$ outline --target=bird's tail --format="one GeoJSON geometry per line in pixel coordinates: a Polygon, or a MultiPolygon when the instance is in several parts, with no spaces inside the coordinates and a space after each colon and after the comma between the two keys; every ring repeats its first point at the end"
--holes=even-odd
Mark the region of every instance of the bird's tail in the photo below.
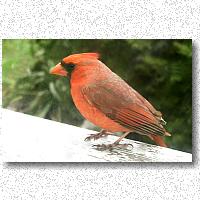
{"type": "Polygon", "coordinates": [[[162,147],[167,147],[167,146],[164,141],[162,137],[160,136],[155,135],[151,135],[150,138],[158,145],[162,147]]]}

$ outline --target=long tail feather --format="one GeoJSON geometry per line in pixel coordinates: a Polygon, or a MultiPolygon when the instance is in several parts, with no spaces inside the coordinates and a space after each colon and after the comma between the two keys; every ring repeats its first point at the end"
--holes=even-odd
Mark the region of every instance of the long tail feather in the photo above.
{"type": "Polygon", "coordinates": [[[162,137],[155,135],[151,135],[150,138],[158,145],[162,147],[167,147],[167,146],[164,141],[162,137]]]}

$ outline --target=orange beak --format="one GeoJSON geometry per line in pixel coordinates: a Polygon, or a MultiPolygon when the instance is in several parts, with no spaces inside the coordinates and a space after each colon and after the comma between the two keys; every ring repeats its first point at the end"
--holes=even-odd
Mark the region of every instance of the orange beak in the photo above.
{"type": "Polygon", "coordinates": [[[58,64],[50,70],[50,74],[54,74],[62,76],[67,76],[67,71],[62,67],[60,63],[58,64]]]}

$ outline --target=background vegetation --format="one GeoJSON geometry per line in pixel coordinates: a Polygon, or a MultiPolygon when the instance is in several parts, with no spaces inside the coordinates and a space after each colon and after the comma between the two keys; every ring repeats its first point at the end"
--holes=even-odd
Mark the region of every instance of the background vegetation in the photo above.
{"type": "MultiPolygon", "coordinates": [[[[173,136],[165,139],[171,148],[191,152],[192,150],[192,40],[3,40],[3,107],[9,108],[18,111],[37,116],[79,126],[83,123],[84,120],[75,107],[72,101],[70,94],[68,79],[61,77],[49,75],[49,69],[59,62],[64,57],[72,53],[89,52],[99,52],[101,55],[101,59],[105,64],[137,90],[159,110],[163,113],[164,119],[168,122],[166,128],[173,136]]],[[[149,142],[148,138],[142,137],[132,133],[128,138],[149,142]]]]}

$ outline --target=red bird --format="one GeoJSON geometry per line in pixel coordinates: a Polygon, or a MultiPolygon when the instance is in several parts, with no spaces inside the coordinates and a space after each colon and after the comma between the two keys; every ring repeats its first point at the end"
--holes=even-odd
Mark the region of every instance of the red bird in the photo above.
{"type": "Polygon", "coordinates": [[[99,60],[99,53],[82,53],[80,54],[74,54],[64,58],[63,60],[50,70],[50,73],[65,76],[70,75],[71,94],[76,107],[85,118],[97,126],[101,127],[102,131],[97,134],[93,134],[86,138],[85,140],[96,139],[115,132],[123,132],[123,135],[116,141],[112,144],[106,145],[103,144],[98,146],[110,148],[121,144],[118,143],[131,132],[138,133],[142,135],[146,135],[150,138],[155,141],[156,144],[166,147],[166,145],[163,140],[162,136],[171,136],[163,127],[166,123],[162,118],[162,114],[158,111],[142,96],[117,75],[110,70],[106,65],[99,60]]]}

